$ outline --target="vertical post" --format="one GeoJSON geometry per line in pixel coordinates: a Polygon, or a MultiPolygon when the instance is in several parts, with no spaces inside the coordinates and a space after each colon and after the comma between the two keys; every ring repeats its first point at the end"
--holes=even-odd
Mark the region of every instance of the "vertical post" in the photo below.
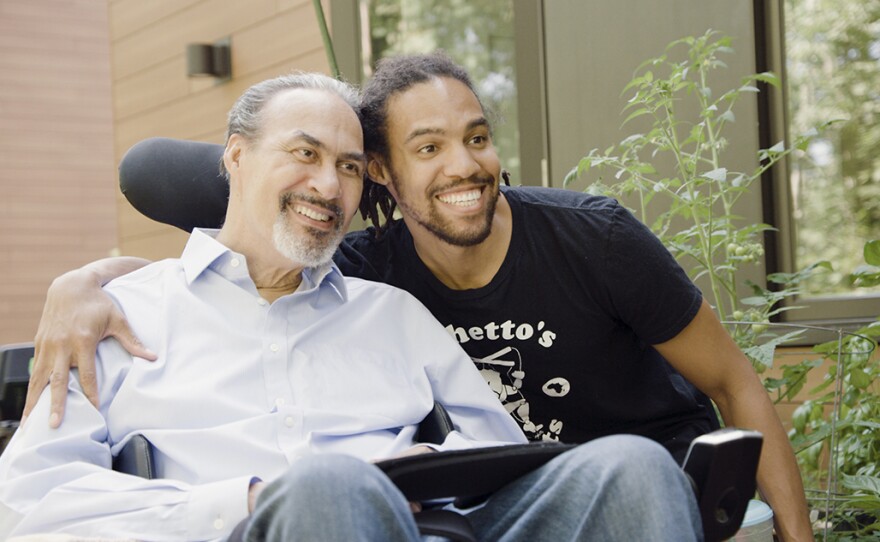
{"type": "Polygon", "coordinates": [[[323,8],[320,0],[313,0],[313,4],[316,14],[325,50],[332,75],[339,80],[340,74],[337,64],[334,50],[327,26],[323,8]]]}

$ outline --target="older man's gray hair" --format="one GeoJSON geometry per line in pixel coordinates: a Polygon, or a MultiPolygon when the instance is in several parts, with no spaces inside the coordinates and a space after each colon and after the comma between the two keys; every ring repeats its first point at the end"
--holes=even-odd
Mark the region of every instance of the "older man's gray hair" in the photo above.
{"type": "MultiPolygon", "coordinates": [[[[349,84],[320,73],[297,72],[262,81],[248,88],[235,102],[228,114],[226,142],[234,134],[239,134],[250,142],[259,139],[262,126],[261,112],[273,97],[281,92],[292,89],[303,89],[322,90],[335,94],[341,98],[358,114],[360,97],[357,89],[349,84]]],[[[228,173],[221,159],[220,172],[228,178],[228,173]]]]}

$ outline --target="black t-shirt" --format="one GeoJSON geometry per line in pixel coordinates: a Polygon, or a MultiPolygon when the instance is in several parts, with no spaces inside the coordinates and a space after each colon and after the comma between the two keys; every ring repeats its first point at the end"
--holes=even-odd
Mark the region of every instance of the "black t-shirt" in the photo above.
{"type": "Polygon", "coordinates": [[[511,206],[513,229],[510,248],[501,267],[490,283],[479,289],[453,290],[443,285],[417,257],[412,238],[403,221],[397,221],[379,241],[371,230],[349,234],[335,257],[344,274],[385,282],[409,291],[420,300],[462,345],[493,389],[530,439],[581,442],[612,433],[638,433],[663,443],[681,461],[691,439],[719,426],[709,399],[689,383],[651,346],[673,338],[693,319],[702,301],[701,294],[656,237],[615,200],[559,189],[503,187],[503,194],[511,206]]]}

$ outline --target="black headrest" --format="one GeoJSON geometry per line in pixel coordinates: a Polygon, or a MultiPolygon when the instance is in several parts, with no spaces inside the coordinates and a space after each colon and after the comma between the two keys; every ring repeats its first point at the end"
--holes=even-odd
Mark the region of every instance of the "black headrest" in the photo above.
{"type": "Polygon", "coordinates": [[[152,138],[139,142],[127,151],[119,166],[120,187],[127,200],[140,212],[151,219],[174,226],[189,232],[195,227],[219,228],[224,222],[229,194],[228,182],[218,170],[224,147],[216,144],[165,138],[152,138]]]}

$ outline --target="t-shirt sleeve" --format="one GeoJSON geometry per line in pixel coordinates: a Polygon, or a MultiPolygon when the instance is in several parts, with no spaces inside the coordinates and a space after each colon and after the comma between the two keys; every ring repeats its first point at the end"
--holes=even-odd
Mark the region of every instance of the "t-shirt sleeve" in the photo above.
{"type": "Polygon", "coordinates": [[[696,315],[702,300],[702,294],[658,238],[626,209],[619,205],[614,208],[606,242],[604,274],[611,302],[618,317],[632,329],[640,339],[649,344],[658,344],[671,339],[684,329],[696,315]]]}

